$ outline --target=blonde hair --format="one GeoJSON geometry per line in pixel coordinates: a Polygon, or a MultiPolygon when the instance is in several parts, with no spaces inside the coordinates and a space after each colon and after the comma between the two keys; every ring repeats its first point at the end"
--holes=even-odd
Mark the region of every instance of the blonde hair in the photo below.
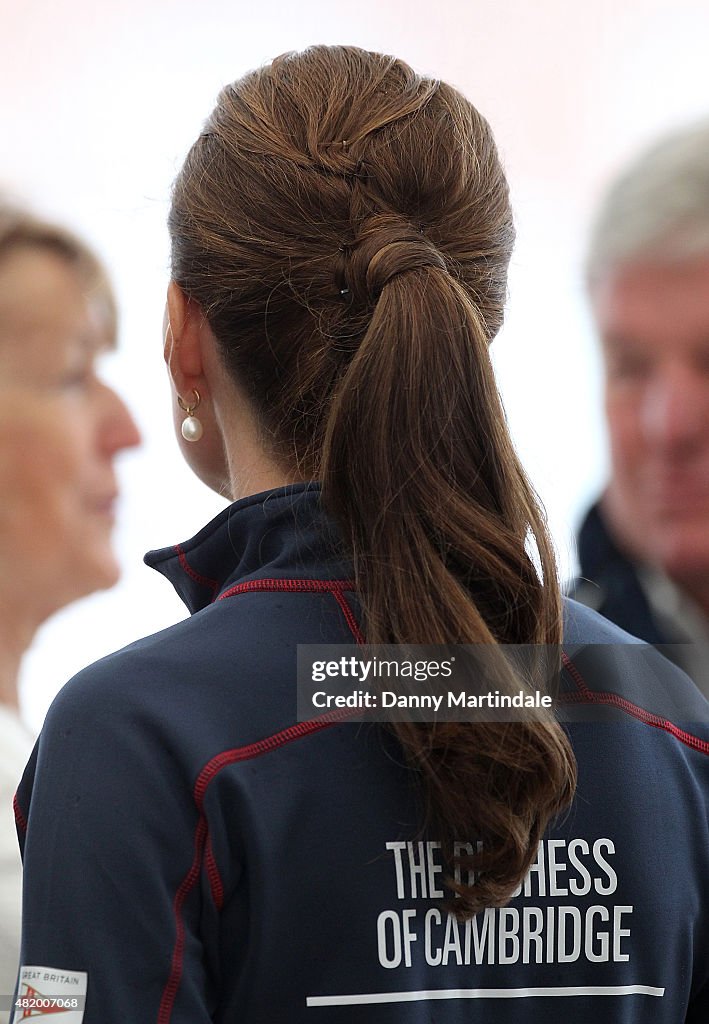
{"type": "Polygon", "coordinates": [[[104,266],[91,248],[79,237],[64,227],[39,217],[29,211],[0,198],[0,262],[17,248],[37,248],[51,252],[65,261],[74,269],[84,286],[88,298],[100,306],[103,321],[110,344],[115,344],[117,333],[117,307],[112,287],[104,266]]]}

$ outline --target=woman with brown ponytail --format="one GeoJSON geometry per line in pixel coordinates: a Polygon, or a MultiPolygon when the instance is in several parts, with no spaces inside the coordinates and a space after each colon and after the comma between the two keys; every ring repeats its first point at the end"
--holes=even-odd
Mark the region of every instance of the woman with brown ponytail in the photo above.
{"type": "Polygon", "coordinates": [[[27,876],[21,992],[78,997],[72,1024],[374,1022],[546,1021],[555,1012],[575,1023],[707,1020],[709,868],[707,801],[709,731],[687,681],[653,652],[643,664],[611,646],[630,639],[584,608],[562,606],[545,522],[509,440],[487,350],[502,321],[513,229],[508,190],[489,126],[469,102],[447,85],[417,76],[401,61],[342,46],[283,56],[225,89],[177,178],[171,211],[172,269],[165,323],[165,352],[174,388],[179,439],[193,471],[235,503],[189,542],[147,556],[184,597],[192,617],[95,665],[71,681],[56,701],[16,801],[27,876]],[[562,702],[620,707],[622,721],[560,724],[551,716],[512,722],[353,723],[326,712],[300,722],[296,712],[297,647],[312,644],[485,644],[493,665],[506,644],[558,646],[563,640],[580,652],[562,673],[562,702]],[[680,695],[694,731],[641,707],[636,690],[650,676],[680,695]],[[593,647],[602,687],[582,675],[583,644],[593,647]]]}

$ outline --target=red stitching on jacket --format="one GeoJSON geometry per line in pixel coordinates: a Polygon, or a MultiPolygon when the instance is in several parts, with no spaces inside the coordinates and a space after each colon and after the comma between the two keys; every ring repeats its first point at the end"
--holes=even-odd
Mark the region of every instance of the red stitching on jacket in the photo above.
{"type": "Polygon", "coordinates": [[[311,592],[328,592],[333,594],[357,643],[362,645],[366,642],[355,617],[344,595],[344,591],[351,591],[355,589],[354,582],[345,580],[273,579],[261,579],[236,584],[220,595],[219,600],[243,593],[260,591],[311,592]]]}
{"type": "Polygon", "coordinates": [[[214,595],[220,586],[217,581],[204,577],[190,566],[180,544],[174,545],[179,559],[180,565],[187,575],[196,582],[212,590],[214,595]]]}
{"type": "MultiPolygon", "coordinates": [[[[223,752],[215,757],[202,769],[194,788],[194,798],[201,815],[206,822],[206,816],[203,805],[204,795],[209,784],[222,768],[238,761],[247,760],[272,751],[281,746],[344,720],[359,712],[347,709],[330,712],[320,718],[303,723],[299,723],[268,738],[245,747],[223,752]]],[[[211,840],[208,835],[206,847],[205,864],[215,905],[220,910],[223,904],[223,885],[211,844],[211,840]]]]}
{"type": "Polygon", "coordinates": [[[348,626],[358,644],[365,644],[366,641],[352,610],[349,605],[341,589],[331,591],[342,611],[348,626]]]}
{"type": "MultiPolygon", "coordinates": [[[[191,867],[177,892],[174,903],[176,923],[176,937],[170,974],[163,993],[157,1024],[169,1024],[182,973],[184,950],[184,924],[181,914],[184,900],[199,878],[203,857],[213,899],[218,910],[222,908],[224,895],[223,885],[211,843],[204,806],[204,797],[208,786],[221,769],[231,764],[261,756],[289,743],[346,720],[359,712],[347,709],[329,712],[316,719],[294,725],[263,740],[219,754],[202,769],[194,788],[194,797],[200,816],[195,836],[195,856],[191,867]]],[[[332,592],[340,607],[348,626],[359,644],[365,640],[342,591],[354,589],[354,583],[344,580],[262,579],[236,584],[220,595],[219,600],[241,593],[262,591],[311,592],[332,592]]],[[[182,567],[195,581],[217,588],[218,584],[198,576],[188,564],[180,548],[176,546],[182,567]]]]}
{"type": "Polygon", "coordinates": [[[223,905],[224,892],[223,885],[218,867],[215,858],[211,842],[211,838],[208,833],[207,838],[205,852],[205,866],[210,884],[210,890],[217,910],[221,910],[223,905]]]}
{"type": "Polygon", "coordinates": [[[618,708],[647,725],[667,732],[689,747],[709,755],[709,743],[680,728],[673,723],[613,693],[590,690],[577,667],[566,654],[562,654],[562,660],[578,689],[579,694],[564,694],[558,698],[561,703],[589,703],[613,706],[618,708]]]}
{"type": "Polygon", "coordinates": [[[340,709],[306,722],[300,722],[266,738],[245,746],[222,752],[210,760],[200,773],[194,788],[194,798],[199,809],[203,814],[203,802],[207,787],[222,768],[234,763],[252,759],[271,752],[289,743],[345,721],[350,717],[361,712],[350,709],[340,709]]]}
{"type": "Polygon", "coordinates": [[[176,935],[169,977],[165,986],[158,1013],[157,1024],[169,1024],[182,973],[185,937],[184,923],[182,917],[182,907],[186,898],[199,879],[207,829],[206,819],[201,815],[195,834],[195,850],[192,865],[177,891],[173,905],[176,927],[176,935]]]}
{"type": "Polygon", "coordinates": [[[169,1024],[182,974],[185,937],[182,907],[187,896],[199,879],[203,856],[210,883],[210,887],[217,909],[221,909],[223,902],[223,886],[214,857],[208,833],[208,825],[203,805],[205,792],[209,784],[220,770],[230,764],[260,756],[288,743],[339,723],[360,712],[349,709],[329,712],[317,719],[302,723],[298,723],[267,738],[241,748],[226,751],[212,759],[201,771],[194,788],[194,798],[200,815],[195,834],[195,855],[191,866],[177,892],[173,905],[176,924],[176,936],[169,977],[164,989],[156,1024],[169,1024]]]}
{"type": "MultiPolygon", "coordinates": [[[[275,579],[271,578],[244,582],[233,586],[219,596],[219,600],[243,593],[264,591],[307,592],[328,592],[333,594],[357,643],[365,643],[364,638],[355,617],[344,596],[343,591],[354,589],[354,583],[346,580],[331,580],[275,579]]],[[[226,752],[218,757],[234,755],[233,760],[227,760],[214,770],[214,775],[225,764],[259,755],[268,752],[276,747],[334,723],[341,718],[347,718],[349,713],[333,712],[311,723],[299,723],[284,732],[239,751],[226,752]],[[313,726],[303,730],[302,726],[313,726]]],[[[215,905],[220,909],[223,903],[223,886],[209,836],[206,845],[205,864],[215,905]]],[[[200,789],[200,779],[195,788],[195,799],[202,814],[203,793],[200,789]]],[[[212,775],[204,785],[204,790],[211,779],[212,775]]]]}
{"type": "Polygon", "coordinates": [[[286,579],[285,579],[270,578],[247,581],[233,586],[220,595],[220,600],[242,593],[258,591],[316,592],[338,592],[355,589],[353,581],[343,580],[286,579]]]}
{"type": "Polygon", "coordinates": [[[26,834],[28,827],[28,823],[20,807],[17,793],[15,793],[13,797],[13,808],[16,825],[26,834]]]}

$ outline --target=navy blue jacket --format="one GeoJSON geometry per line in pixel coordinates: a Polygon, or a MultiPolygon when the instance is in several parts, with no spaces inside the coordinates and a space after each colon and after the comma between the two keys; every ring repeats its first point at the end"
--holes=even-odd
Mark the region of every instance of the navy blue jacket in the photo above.
{"type": "Polygon", "coordinates": [[[570,587],[570,596],[591,607],[629,633],[655,645],[670,644],[678,639],[668,635],[654,615],[640,582],[635,564],[618,548],[609,531],[600,508],[600,503],[596,503],[587,512],[580,526],[577,541],[580,574],[570,587]]]}
{"type": "Polygon", "coordinates": [[[23,964],[89,974],[84,1024],[400,1024],[569,1020],[577,1024],[709,1021],[709,733],[706,704],[683,675],[651,649],[650,668],[611,646],[631,639],[579,604],[567,605],[567,640],[573,656],[564,683],[571,706],[615,708],[620,720],[568,723],[579,766],[578,794],[569,812],[547,832],[527,881],[508,907],[487,911],[465,924],[446,914],[440,895],[440,852],[435,836],[420,835],[416,788],[395,741],[380,725],[296,720],[295,662],[298,643],[350,643],[358,631],[349,566],[320,507],[317,486],[301,485],[236,502],[186,545],[154,553],[147,560],[172,581],[192,612],[191,618],[104,659],[76,676],[57,696],[18,793],[16,807],[25,865],[23,964]],[[642,706],[646,683],[653,700],[671,692],[677,721],[642,706]],[[600,665],[600,687],[584,677],[584,658],[600,665]]]}

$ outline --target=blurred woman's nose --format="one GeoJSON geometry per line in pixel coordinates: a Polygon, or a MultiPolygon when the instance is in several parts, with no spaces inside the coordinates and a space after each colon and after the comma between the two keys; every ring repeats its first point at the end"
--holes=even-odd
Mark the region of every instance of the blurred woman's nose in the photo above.
{"type": "Polygon", "coordinates": [[[121,397],[109,385],[104,385],[105,411],[102,423],[102,447],[109,455],[114,455],[123,450],[139,445],[142,439],[138,428],[131,414],[121,397]]]}

